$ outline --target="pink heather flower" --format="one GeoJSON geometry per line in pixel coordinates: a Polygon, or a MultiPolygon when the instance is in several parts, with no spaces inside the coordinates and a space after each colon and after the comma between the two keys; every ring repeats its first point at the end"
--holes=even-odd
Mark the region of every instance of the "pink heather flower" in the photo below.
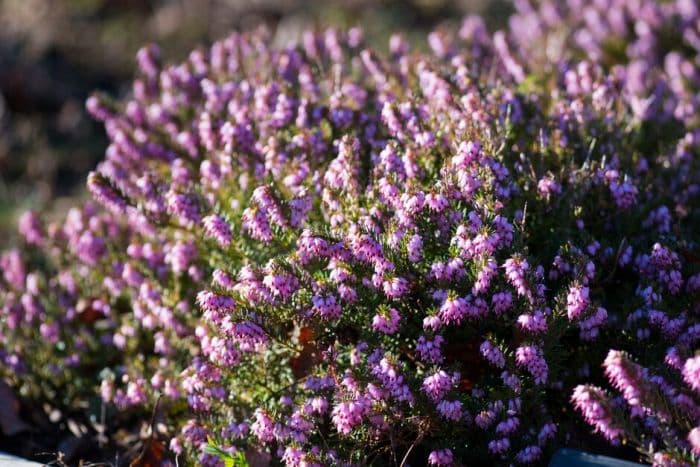
{"type": "Polygon", "coordinates": [[[115,402],[122,407],[127,407],[140,405],[146,402],[147,398],[146,389],[146,381],[140,378],[135,381],[130,381],[127,385],[127,391],[120,399],[120,403],[118,403],[115,395],[115,402]]]}
{"type": "Polygon", "coordinates": [[[301,196],[290,200],[289,199],[288,205],[290,209],[290,216],[289,223],[291,227],[298,228],[302,226],[307,219],[308,215],[312,208],[312,196],[306,196],[305,188],[304,191],[298,195],[301,196]]]}
{"type": "Polygon", "coordinates": [[[409,240],[407,245],[408,253],[408,257],[410,261],[415,263],[420,261],[422,258],[423,242],[421,236],[415,233],[409,240]]]}
{"type": "MultiPolygon", "coordinates": [[[[309,230],[304,230],[299,237],[297,241],[297,248],[302,264],[306,264],[313,259],[325,256],[328,252],[329,247],[327,241],[322,238],[314,236],[313,232],[309,230]]],[[[335,282],[343,282],[341,280],[335,282]]]]}
{"type": "Polygon", "coordinates": [[[476,425],[483,430],[485,430],[491,426],[494,422],[496,418],[496,415],[493,410],[483,410],[475,416],[475,421],[476,425]]]}
{"type": "Polygon", "coordinates": [[[433,315],[431,316],[426,316],[423,321],[423,328],[426,330],[430,330],[435,331],[441,328],[443,324],[439,316],[433,315]]]}
{"type": "Polygon", "coordinates": [[[29,245],[41,246],[44,241],[44,233],[43,233],[41,220],[37,214],[31,211],[25,211],[20,217],[18,221],[18,231],[23,237],[25,242],[29,245]]]}
{"type": "Polygon", "coordinates": [[[633,251],[634,251],[632,246],[628,246],[622,253],[619,258],[618,263],[619,267],[626,267],[632,260],[633,251]]]}
{"type": "Polygon", "coordinates": [[[285,300],[292,296],[299,288],[299,281],[294,275],[282,272],[284,273],[270,273],[266,274],[262,281],[263,285],[271,292],[273,296],[278,297],[285,300]]]}
{"type": "Polygon", "coordinates": [[[151,79],[155,79],[157,77],[160,70],[160,51],[157,45],[151,44],[139,49],[136,56],[138,66],[140,71],[146,76],[151,79]]]}
{"type": "Polygon", "coordinates": [[[313,413],[320,414],[325,414],[328,410],[329,404],[326,398],[320,397],[314,397],[311,401],[310,406],[313,413]]]}
{"type": "Polygon", "coordinates": [[[577,284],[570,287],[567,297],[567,317],[572,321],[580,317],[589,305],[589,288],[577,284]]]}
{"type": "MultiPolygon", "coordinates": [[[[624,352],[610,350],[604,362],[605,373],[612,385],[621,392],[623,397],[632,408],[634,413],[645,408],[649,404],[653,404],[655,388],[651,386],[650,376],[646,369],[631,361],[624,352]]],[[[659,414],[666,417],[665,409],[658,407],[653,407],[663,413],[659,414]]]]}
{"type": "Polygon", "coordinates": [[[210,291],[200,291],[197,295],[196,300],[198,305],[204,312],[204,318],[210,320],[215,323],[219,323],[223,320],[224,316],[235,310],[235,301],[231,296],[220,295],[210,291]]]}
{"type": "Polygon", "coordinates": [[[518,417],[510,417],[498,423],[495,429],[496,433],[500,435],[508,435],[513,433],[517,430],[520,425],[520,421],[518,417]]]}
{"type": "Polygon", "coordinates": [[[455,382],[459,380],[459,373],[456,373],[451,376],[447,374],[444,370],[439,370],[439,371],[430,376],[427,377],[423,380],[422,389],[433,401],[437,401],[442,400],[447,393],[451,390],[455,382]]]}
{"type": "Polygon", "coordinates": [[[359,178],[357,164],[358,155],[360,152],[360,141],[356,138],[349,136],[344,136],[338,147],[338,155],[329,165],[324,175],[324,179],[325,185],[334,190],[344,191],[349,193],[353,193],[357,191],[357,181],[359,178]]]}
{"type": "Polygon", "coordinates": [[[538,183],[538,192],[540,196],[548,200],[552,194],[559,194],[561,191],[561,187],[557,181],[553,177],[549,176],[540,179],[538,183]]]}
{"type": "Polygon", "coordinates": [[[539,460],[542,456],[542,451],[540,447],[535,445],[531,445],[533,446],[528,446],[520,451],[516,455],[516,460],[523,464],[530,464],[534,463],[539,460]]]}
{"type": "Polygon", "coordinates": [[[168,447],[169,446],[170,451],[177,455],[183,454],[182,453],[184,449],[181,438],[175,437],[170,440],[168,447]]]}
{"type": "Polygon", "coordinates": [[[398,277],[392,278],[394,279],[387,280],[382,283],[384,293],[388,298],[393,299],[397,299],[402,297],[408,292],[409,288],[409,282],[404,278],[398,277]]]}
{"type": "Polygon", "coordinates": [[[695,357],[687,359],[683,367],[683,378],[686,383],[694,390],[700,394],[700,357],[695,357]]]}
{"type": "Polygon", "coordinates": [[[531,314],[523,314],[518,317],[517,321],[521,328],[527,331],[534,333],[538,333],[546,331],[548,327],[546,315],[540,309],[531,314]]]}
{"type": "Polygon", "coordinates": [[[202,443],[206,442],[207,437],[207,433],[206,429],[199,424],[196,420],[192,419],[187,421],[181,430],[181,434],[184,436],[186,441],[196,446],[198,446],[202,443]]]}
{"type": "Polygon", "coordinates": [[[592,386],[579,385],[574,390],[572,397],[572,401],[577,410],[582,414],[587,423],[593,426],[596,432],[600,432],[610,441],[616,441],[623,431],[614,425],[612,413],[607,403],[608,397],[602,389],[592,386]]]}
{"type": "Polygon", "coordinates": [[[341,305],[337,301],[334,295],[325,296],[315,295],[312,299],[312,311],[324,319],[336,319],[340,317],[342,313],[341,305]]]}
{"type": "Polygon", "coordinates": [[[88,175],[87,186],[89,191],[95,200],[117,215],[125,213],[127,209],[128,205],[122,194],[115,189],[104,175],[98,172],[92,172],[88,175]]]}
{"type": "Polygon", "coordinates": [[[508,438],[502,438],[493,440],[488,443],[488,449],[491,454],[496,455],[502,455],[510,449],[510,442],[508,438]]]}
{"type": "Polygon", "coordinates": [[[275,224],[281,227],[287,227],[287,220],[284,215],[281,207],[272,190],[269,186],[260,186],[255,189],[252,195],[251,200],[256,203],[269,219],[275,224]]]}
{"type": "Polygon", "coordinates": [[[453,454],[451,450],[447,448],[430,452],[428,458],[428,464],[441,467],[444,466],[451,466],[453,463],[453,454]]]}
{"type": "Polygon", "coordinates": [[[376,330],[386,334],[394,334],[399,328],[401,317],[398,311],[394,308],[390,308],[387,313],[379,313],[374,316],[372,322],[372,327],[376,330]]]}
{"type": "Polygon", "coordinates": [[[166,195],[167,210],[175,219],[180,226],[186,227],[198,224],[201,220],[198,203],[195,198],[189,195],[180,193],[170,190],[166,195]]]}
{"type": "Polygon", "coordinates": [[[368,415],[370,407],[369,401],[365,397],[361,397],[358,399],[353,401],[343,402],[335,406],[332,412],[332,420],[338,432],[343,435],[347,435],[351,433],[354,428],[361,423],[363,418],[368,415]]]}
{"type": "Polygon", "coordinates": [[[458,147],[457,153],[451,160],[452,164],[459,168],[465,168],[471,165],[478,160],[478,158],[481,152],[481,145],[479,142],[471,141],[461,141],[458,147]]]}
{"type": "Polygon", "coordinates": [[[306,462],[304,453],[301,449],[291,446],[286,447],[282,456],[281,457],[282,461],[284,461],[286,466],[293,467],[300,466],[304,465],[305,466],[309,464],[306,462]]]}
{"type": "Polygon", "coordinates": [[[467,314],[467,306],[465,298],[455,297],[456,298],[448,297],[440,307],[438,315],[441,321],[446,324],[454,324],[459,325],[467,314]]]}
{"type": "Polygon", "coordinates": [[[239,363],[241,359],[241,351],[246,351],[247,349],[243,346],[237,347],[234,340],[223,339],[217,336],[211,339],[207,335],[202,339],[203,343],[202,348],[204,354],[208,356],[210,361],[215,364],[225,366],[231,366],[239,363]]]}
{"type": "Polygon", "coordinates": [[[700,455],[700,427],[694,427],[689,433],[687,438],[691,446],[692,451],[697,455],[700,455]]]}
{"type": "Polygon", "coordinates": [[[425,203],[425,194],[422,192],[418,192],[412,194],[404,193],[401,197],[402,204],[404,209],[411,214],[415,214],[419,212],[423,207],[425,203]]]}
{"type": "Polygon", "coordinates": [[[494,310],[497,314],[501,314],[511,308],[513,302],[512,295],[509,291],[502,292],[496,293],[492,296],[492,303],[494,310]]]}
{"type": "Polygon", "coordinates": [[[102,379],[100,386],[100,393],[101,397],[104,402],[111,402],[114,394],[114,379],[102,379]]]}
{"type": "Polygon", "coordinates": [[[243,212],[242,219],[242,225],[243,231],[248,233],[252,238],[266,242],[272,241],[273,236],[269,221],[264,210],[256,207],[250,207],[243,212]]]}
{"type": "Polygon", "coordinates": [[[231,290],[234,288],[235,284],[231,276],[227,272],[217,269],[212,273],[212,284],[225,290],[231,290]]]}
{"type": "Polygon", "coordinates": [[[517,348],[516,352],[516,363],[521,366],[525,366],[530,373],[534,378],[536,384],[543,384],[546,382],[548,375],[548,366],[539,348],[535,346],[525,346],[517,348]]]}
{"type": "Polygon", "coordinates": [[[104,238],[89,231],[86,231],[81,234],[76,243],[74,250],[75,253],[81,261],[90,266],[95,266],[108,252],[104,238]]]}
{"type": "Polygon", "coordinates": [[[134,287],[138,287],[144,282],[145,278],[135,266],[131,263],[126,263],[122,272],[122,279],[130,286],[134,287]]]}
{"type": "Polygon", "coordinates": [[[262,327],[257,324],[250,321],[246,321],[239,323],[231,323],[230,321],[226,321],[221,326],[222,330],[231,336],[238,344],[241,351],[255,351],[266,345],[268,341],[268,336],[265,332],[262,327]]]}
{"type": "Polygon", "coordinates": [[[203,218],[202,220],[205,234],[210,238],[214,239],[222,248],[228,248],[231,242],[232,236],[231,230],[229,224],[224,219],[217,215],[213,214],[203,218]]]}
{"type": "Polygon", "coordinates": [[[683,361],[682,357],[680,356],[676,347],[668,347],[664,361],[667,365],[679,371],[682,371],[683,361]]]}
{"type": "Polygon", "coordinates": [[[594,314],[579,322],[580,336],[582,340],[594,340],[599,335],[599,329],[607,320],[607,310],[601,307],[597,307],[594,314]]]}
{"type": "Polygon", "coordinates": [[[445,267],[445,275],[448,280],[457,280],[461,279],[466,276],[466,272],[463,261],[460,257],[455,257],[448,261],[445,267]]]}
{"type": "Polygon", "coordinates": [[[395,364],[391,362],[385,357],[381,358],[378,365],[375,363],[382,353],[378,348],[367,361],[373,366],[371,371],[374,376],[377,377],[382,384],[396,400],[406,402],[413,404],[414,397],[409,388],[405,380],[404,376],[400,374],[395,364]]]}
{"type": "MultiPolygon", "coordinates": [[[[626,180],[621,183],[616,179],[609,182],[609,187],[616,204],[623,210],[629,209],[634,203],[638,194],[638,190],[636,186],[630,182],[626,180]]],[[[605,177],[608,177],[609,170],[605,177]]]]}
{"type": "Polygon", "coordinates": [[[432,341],[427,339],[426,336],[420,335],[416,344],[416,351],[418,352],[420,360],[426,363],[440,363],[443,359],[441,347],[444,341],[444,337],[437,335],[432,341]]]}
{"type": "Polygon", "coordinates": [[[500,376],[504,384],[511,389],[516,393],[520,393],[521,389],[521,380],[516,374],[512,374],[507,371],[503,371],[500,376]]]}
{"type": "Polygon", "coordinates": [[[490,340],[485,340],[480,347],[480,351],[483,357],[490,363],[498,368],[503,368],[505,365],[505,359],[503,354],[497,346],[493,344],[490,340]]]}
{"type": "Polygon", "coordinates": [[[261,409],[256,409],[254,414],[255,420],[251,426],[251,430],[254,436],[263,442],[271,442],[274,438],[274,421],[268,416],[266,412],[261,409]]]}
{"type": "Polygon", "coordinates": [[[544,425],[540,430],[538,434],[538,445],[542,446],[550,439],[552,439],[556,435],[557,427],[554,423],[550,422],[544,425]]]}
{"type": "Polygon", "coordinates": [[[358,297],[356,289],[345,284],[338,285],[338,293],[340,298],[347,303],[352,304],[356,302],[358,297]]]}
{"type": "Polygon", "coordinates": [[[431,193],[426,196],[426,203],[428,207],[431,211],[437,212],[441,212],[445,210],[449,206],[449,202],[447,198],[443,194],[437,193],[431,193]]]}
{"type": "Polygon", "coordinates": [[[106,104],[103,97],[93,94],[86,99],[86,109],[90,114],[94,118],[99,121],[104,122],[112,117],[114,114],[110,108],[106,104]]]}
{"type": "Polygon", "coordinates": [[[696,293],[694,292],[700,291],[700,274],[694,274],[687,279],[686,288],[687,292],[692,293],[696,293]]]}
{"type": "Polygon", "coordinates": [[[455,421],[459,421],[463,417],[462,404],[459,400],[451,401],[443,400],[438,403],[436,407],[438,412],[445,418],[449,420],[455,421]]]}
{"type": "Polygon", "coordinates": [[[479,272],[476,280],[472,288],[472,292],[475,296],[486,292],[493,278],[496,276],[498,267],[496,261],[492,258],[488,258],[485,265],[479,272]]]}
{"type": "Polygon", "coordinates": [[[176,275],[180,275],[188,271],[193,262],[197,259],[198,253],[196,246],[192,241],[177,241],[166,250],[165,262],[171,266],[172,272],[176,275]]]}
{"type": "Polygon", "coordinates": [[[506,273],[506,276],[509,282],[517,291],[518,295],[523,296],[530,297],[531,294],[529,290],[526,278],[527,271],[529,270],[529,265],[526,259],[510,258],[505,261],[504,265],[506,273]]]}

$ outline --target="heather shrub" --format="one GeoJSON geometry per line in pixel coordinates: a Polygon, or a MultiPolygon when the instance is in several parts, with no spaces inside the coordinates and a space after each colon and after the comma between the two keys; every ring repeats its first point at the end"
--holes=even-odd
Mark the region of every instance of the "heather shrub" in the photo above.
{"type": "Polygon", "coordinates": [[[685,342],[676,360],[692,357],[697,311],[697,251],[698,137],[695,119],[698,86],[692,30],[699,13],[681,1],[661,10],[663,27],[642,28],[653,2],[625,11],[628,34],[611,33],[585,19],[603,7],[594,1],[583,8],[545,3],[530,11],[521,3],[508,31],[491,35],[477,17],[466,18],[458,32],[443,30],[428,36],[429,52],[413,52],[399,34],[392,37],[387,55],[370,50],[359,29],[304,34],[299,44],[276,48],[265,31],[232,35],[176,65],[163,65],[153,45],[140,50],[132,97],[120,103],[98,95],[87,100],[88,111],[104,124],[111,142],[104,159],[88,179],[88,188],[103,210],[71,213],[65,223],[44,233],[38,218],[26,217],[20,226],[28,247],[27,266],[15,251],[3,255],[2,320],[5,371],[26,394],[51,400],[55,397],[40,381],[50,361],[67,389],[88,398],[97,393],[120,414],[144,415],[162,394],[161,418],[173,457],[214,466],[234,458],[299,465],[372,464],[544,464],[553,448],[590,439],[569,398],[611,442],[655,443],[652,451],[693,461],[684,439],[698,420],[692,391],[655,393],[628,388],[662,384],[656,376],[608,349],[636,351],[643,342],[645,364],[659,366],[669,346],[685,342]],[[610,35],[632,44],[651,40],[658,56],[646,60],[648,86],[637,86],[639,60],[605,60],[580,41],[591,31],[600,47],[610,35]],[[606,375],[628,398],[632,413],[597,389],[579,384],[601,384],[606,375]],[[542,21],[541,34],[521,43],[516,28],[523,21],[542,21]],[[537,54],[563,29],[563,51],[543,62],[537,54]],[[683,41],[665,41],[659,36],[671,25],[683,27],[683,41]],[[662,58],[682,62],[682,77],[659,65],[662,58]],[[645,422],[643,437],[631,425],[645,422]],[[667,414],[681,410],[683,421],[667,414]]]}
{"type": "Polygon", "coordinates": [[[44,224],[35,213],[27,212],[19,219],[19,229],[25,240],[24,248],[8,250],[0,255],[0,268],[2,272],[2,348],[3,374],[18,390],[21,395],[39,403],[47,403],[54,407],[79,407],[90,403],[97,380],[96,372],[104,367],[123,362],[119,350],[112,345],[114,327],[122,314],[131,308],[122,298],[119,285],[110,280],[113,269],[113,250],[125,244],[129,236],[128,228],[107,213],[101,212],[93,202],[70,209],[63,223],[44,224]]]}
{"type": "MultiPolygon", "coordinates": [[[[3,276],[0,298],[2,317],[0,334],[3,377],[32,410],[28,415],[40,429],[47,429],[47,422],[38,417],[50,418],[57,430],[67,432],[66,423],[72,423],[91,437],[91,442],[115,447],[115,440],[111,437],[120,427],[137,430],[147,421],[153,402],[146,398],[144,374],[156,374],[158,369],[164,366],[163,353],[158,346],[159,333],[151,333],[156,321],[135,319],[139,304],[139,290],[129,286],[134,276],[148,273],[145,265],[134,261],[124,264],[123,253],[133,247],[134,234],[127,223],[98,208],[91,202],[69,210],[63,222],[44,225],[34,213],[27,213],[19,219],[19,229],[26,241],[22,248],[10,250],[0,255],[0,266],[3,276]],[[105,405],[103,400],[113,400],[109,394],[109,381],[122,380],[126,390],[116,395],[127,401],[116,406],[105,405]],[[129,379],[128,367],[134,367],[139,378],[129,379]]],[[[164,382],[158,387],[171,395],[175,389],[175,374],[161,371],[164,382]]],[[[171,331],[185,334],[181,325],[171,331]]],[[[154,255],[154,249],[148,244],[143,247],[154,255]]],[[[141,294],[148,294],[145,286],[141,294]]]]}

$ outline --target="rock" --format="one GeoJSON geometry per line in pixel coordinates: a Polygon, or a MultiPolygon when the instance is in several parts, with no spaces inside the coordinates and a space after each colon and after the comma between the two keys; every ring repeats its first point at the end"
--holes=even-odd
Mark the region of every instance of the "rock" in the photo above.
{"type": "Polygon", "coordinates": [[[20,404],[13,391],[5,382],[0,381],[0,414],[3,414],[0,418],[0,429],[4,435],[9,437],[29,430],[29,425],[24,422],[19,416],[20,404]]]}
{"type": "Polygon", "coordinates": [[[8,454],[0,452],[0,465],[8,467],[38,467],[42,465],[42,464],[30,461],[8,454]]]}

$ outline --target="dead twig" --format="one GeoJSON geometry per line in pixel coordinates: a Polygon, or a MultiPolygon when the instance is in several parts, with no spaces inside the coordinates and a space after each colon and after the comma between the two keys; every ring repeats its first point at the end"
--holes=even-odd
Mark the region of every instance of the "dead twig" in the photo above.
{"type": "Polygon", "coordinates": [[[405,467],[410,455],[415,447],[417,445],[421,442],[424,436],[423,432],[421,432],[408,449],[403,458],[401,462],[400,467],[405,467]]]}
{"type": "Polygon", "coordinates": [[[149,436],[147,440],[144,444],[139,456],[130,463],[130,467],[139,467],[143,465],[145,457],[149,450],[154,438],[155,434],[155,424],[156,416],[160,401],[162,397],[162,394],[159,394],[154,406],[151,418],[150,425],[150,432],[149,436]]]}

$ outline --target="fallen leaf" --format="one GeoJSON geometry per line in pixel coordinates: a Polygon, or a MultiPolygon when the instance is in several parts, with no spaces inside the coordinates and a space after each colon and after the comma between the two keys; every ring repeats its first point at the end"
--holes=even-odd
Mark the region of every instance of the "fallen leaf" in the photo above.
{"type": "Polygon", "coordinates": [[[319,363],[320,361],[319,353],[316,345],[308,344],[302,348],[301,352],[290,360],[290,364],[294,375],[298,380],[310,374],[315,365],[319,363]]]}
{"type": "Polygon", "coordinates": [[[166,459],[165,458],[165,445],[160,441],[156,439],[146,440],[144,448],[139,456],[131,462],[130,467],[160,467],[166,459]]]}
{"type": "Polygon", "coordinates": [[[319,356],[320,353],[315,338],[313,328],[306,326],[298,328],[298,333],[297,342],[302,348],[298,355],[290,359],[290,364],[294,376],[298,379],[302,378],[308,375],[316,364],[320,361],[319,356]]]}
{"type": "Polygon", "coordinates": [[[104,315],[99,311],[91,307],[84,309],[84,311],[79,314],[79,318],[83,323],[90,324],[104,317],[104,315]]]}
{"type": "Polygon", "coordinates": [[[312,327],[304,326],[299,329],[298,341],[300,345],[305,346],[314,340],[314,333],[312,327]]]}

